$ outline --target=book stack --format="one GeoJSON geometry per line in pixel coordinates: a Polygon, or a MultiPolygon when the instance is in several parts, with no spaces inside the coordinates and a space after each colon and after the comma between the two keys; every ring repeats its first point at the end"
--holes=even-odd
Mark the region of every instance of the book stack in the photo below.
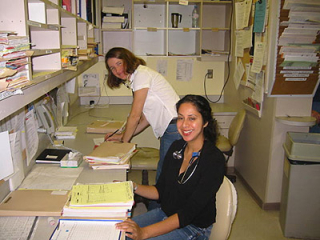
{"type": "Polygon", "coordinates": [[[60,140],[67,139],[75,139],[76,137],[77,131],[77,127],[65,126],[61,126],[56,129],[55,134],[56,139],[60,140]]]}
{"type": "Polygon", "coordinates": [[[102,143],[91,152],[91,154],[83,157],[88,163],[90,167],[96,170],[99,169],[130,169],[130,159],[136,152],[136,145],[133,143],[123,143],[107,141],[102,143]]]}
{"type": "Polygon", "coordinates": [[[28,57],[32,55],[34,51],[30,51],[30,43],[28,37],[24,36],[18,36],[13,32],[4,31],[0,31],[0,92],[5,91],[12,91],[16,89],[20,88],[28,84],[30,80],[28,62],[29,64],[28,57]]]}
{"type": "Polygon", "coordinates": [[[62,216],[65,217],[90,217],[95,218],[95,217],[118,218],[125,218],[130,216],[132,208],[134,202],[133,193],[133,185],[131,181],[127,181],[123,182],[119,182],[103,184],[96,184],[74,185],[71,191],[69,201],[65,205],[63,209],[62,216]]]}
{"type": "Polygon", "coordinates": [[[104,15],[102,19],[102,28],[105,29],[119,29],[123,28],[123,25],[125,21],[125,18],[123,14],[124,10],[124,7],[103,7],[102,13],[103,11],[104,15]]]}

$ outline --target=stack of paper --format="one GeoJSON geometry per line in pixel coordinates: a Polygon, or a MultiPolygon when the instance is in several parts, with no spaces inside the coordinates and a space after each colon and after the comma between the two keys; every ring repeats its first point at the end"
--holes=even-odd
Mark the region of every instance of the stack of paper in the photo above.
{"type": "MultiPolygon", "coordinates": [[[[286,0],[283,9],[289,10],[288,17],[288,21],[281,21],[280,23],[284,30],[280,33],[279,42],[281,58],[283,58],[282,67],[314,67],[318,65],[319,58],[318,53],[320,46],[317,38],[320,27],[320,5],[318,1],[311,1],[304,3],[307,5],[301,6],[304,1],[290,0],[286,0]]],[[[309,77],[309,73],[293,73],[292,76],[286,77],[286,81],[306,81],[309,77]]]]}
{"type": "Polygon", "coordinates": [[[116,29],[121,29],[122,27],[122,22],[123,24],[125,20],[123,15],[124,9],[124,7],[103,7],[103,8],[102,12],[106,14],[107,15],[102,18],[102,27],[103,29],[107,28],[116,29]]]}
{"type": "Polygon", "coordinates": [[[130,159],[133,155],[136,149],[136,145],[133,143],[123,143],[107,141],[108,142],[104,142],[94,149],[92,153],[84,157],[89,164],[93,169],[128,169],[130,166],[130,159]]]}
{"type": "Polygon", "coordinates": [[[110,28],[121,29],[122,24],[124,21],[124,16],[105,16],[104,18],[103,16],[102,27],[103,28],[110,28]]]}
{"type": "Polygon", "coordinates": [[[72,127],[62,126],[56,129],[58,130],[55,131],[55,135],[56,139],[60,140],[63,139],[75,139],[77,131],[77,127],[72,127]]]}
{"type": "Polygon", "coordinates": [[[118,133],[120,133],[122,129],[123,129],[125,125],[125,121],[111,121],[101,120],[97,120],[88,125],[87,128],[87,132],[90,133],[107,133],[114,132],[118,130],[119,130],[118,133]]]}
{"type": "Polygon", "coordinates": [[[69,202],[64,206],[63,212],[62,216],[75,217],[97,217],[120,218],[125,218],[130,216],[131,210],[134,202],[133,193],[133,186],[131,181],[124,182],[120,182],[103,184],[94,184],[78,185],[74,185],[71,191],[70,198],[69,202]]]}
{"type": "Polygon", "coordinates": [[[28,65],[29,62],[28,57],[32,56],[33,52],[34,51],[30,51],[30,44],[28,36],[16,36],[16,33],[7,31],[0,31],[0,77],[1,83],[0,88],[0,92],[5,91],[12,91],[18,88],[20,88],[28,84],[30,80],[28,65]]]}

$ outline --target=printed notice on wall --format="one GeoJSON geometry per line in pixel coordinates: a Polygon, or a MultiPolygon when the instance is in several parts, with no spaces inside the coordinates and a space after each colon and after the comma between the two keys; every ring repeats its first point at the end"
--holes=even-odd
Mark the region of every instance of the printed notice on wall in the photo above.
{"type": "Polygon", "coordinates": [[[193,60],[177,60],[176,81],[191,81],[193,73],[193,60]]]}
{"type": "Polygon", "coordinates": [[[157,63],[157,70],[159,73],[165,77],[167,76],[167,67],[168,63],[167,60],[160,59],[162,60],[158,60],[157,63]]]}
{"type": "Polygon", "coordinates": [[[9,134],[8,131],[4,131],[6,132],[0,132],[0,142],[1,140],[0,149],[0,162],[1,166],[0,171],[0,179],[7,177],[13,173],[14,171],[10,146],[9,134]]]}

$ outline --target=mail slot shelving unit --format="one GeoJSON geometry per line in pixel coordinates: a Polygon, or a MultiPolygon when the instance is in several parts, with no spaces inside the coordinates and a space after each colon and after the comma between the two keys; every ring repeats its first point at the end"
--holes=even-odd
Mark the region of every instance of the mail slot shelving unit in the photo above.
{"type": "Polygon", "coordinates": [[[103,41],[103,55],[111,48],[115,46],[121,46],[129,49],[139,56],[162,56],[166,57],[177,56],[186,56],[197,57],[198,59],[226,61],[226,57],[229,53],[229,41],[231,21],[232,5],[232,1],[220,1],[198,0],[188,1],[188,5],[181,5],[178,0],[156,0],[152,1],[134,0],[123,0],[119,1],[111,0],[102,0],[101,6],[107,6],[124,7],[124,12],[129,14],[129,29],[102,29],[103,41]],[[199,16],[199,28],[192,28],[192,11],[195,5],[197,5],[199,16]],[[182,15],[182,19],[177,28],[173,28],[171,22],[171,13],[178,13],[182,15]],[[212,54],[203,54],[203,49],[209,50],[212,54]]]}
{"type": "Polygon", "coordinates": [[[13,96],[9,93],[3,94],[0,103],[0,120],[6,117],[65,82],[78,75],[97,62],[97,58],[80,64],[77,71],[63,70],[61,64],[61,50],[65,47],[73,47],[86,48],[88,37],[93,37],[96,26],[77,16],[67,11],[59,6],[59,0],[6,0],[0,2],[1,15],[0,16],[0,31],[7,31],[16,32],[18,36],[25,36],[29,37],[30,43],[30,49],[34,54],[28,58],[28,70],[30,82],[27,86],[23,87],[24,95],[15,95],[13,96]]]}

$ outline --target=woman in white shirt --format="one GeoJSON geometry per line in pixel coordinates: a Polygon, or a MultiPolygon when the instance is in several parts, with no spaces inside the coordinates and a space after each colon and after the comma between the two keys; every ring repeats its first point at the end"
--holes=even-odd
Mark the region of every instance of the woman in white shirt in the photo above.
{"type": "Polygon", "coordinates": [[[110,141],[117,141],[130,142],[133,136],[138,134],[151,125],[155,136],[160,139],[160,157],[157,170],[157,175],[156,180],[160,176],[163,160],[168,149],[173,141],[182,138],[177,130],[176,125],[177,112],[175,106],[180,98],[172,87],[162,75],[148,67],[143,59],[137,57],[131,52],[125,48],[117,47],[109,50],[105,57],[105,61],[108,72],[107,84],[112,89],[119,88],[122,83],[133,91],[133,101],[130,113],[127,120],[125,131],[120,134],[116,134],[109,138],[110,133],[106,135],[106,139],[110,141]]]}

